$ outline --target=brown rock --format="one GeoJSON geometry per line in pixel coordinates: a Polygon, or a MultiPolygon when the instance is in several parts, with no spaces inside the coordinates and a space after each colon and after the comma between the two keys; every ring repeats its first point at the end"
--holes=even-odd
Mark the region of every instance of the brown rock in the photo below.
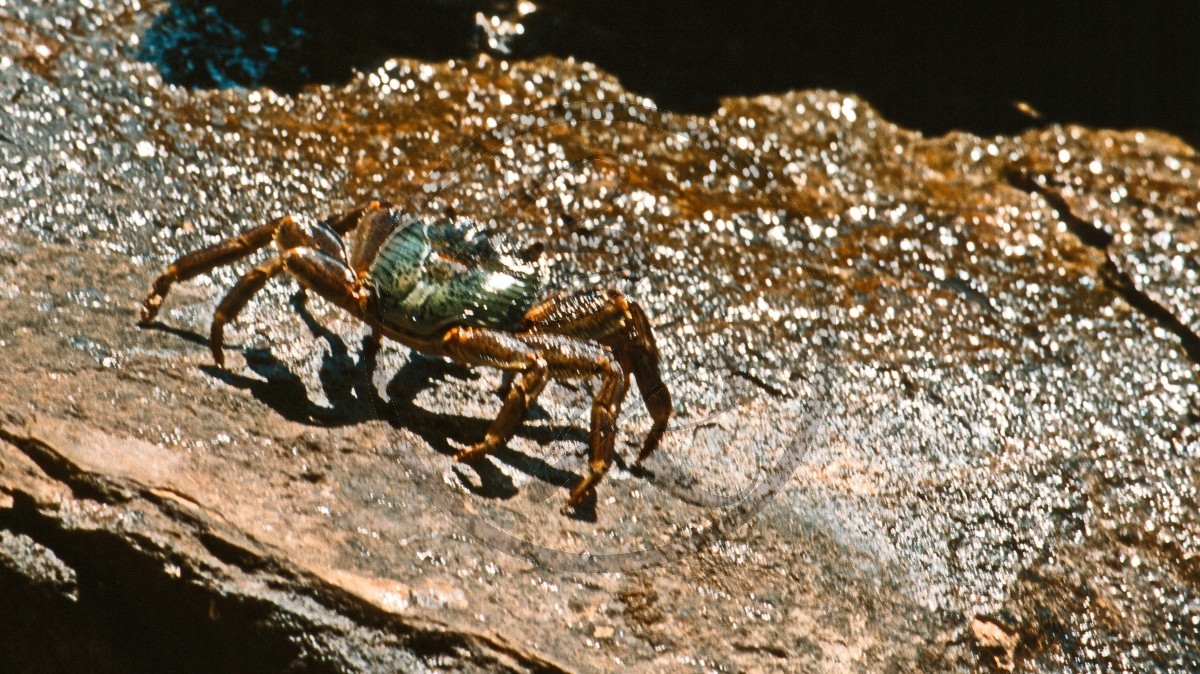
{"type": "Polygon", "coordinates": [[[105,0],[89,10],[66,3],[22,8],[6,22],[0,74],[0,317],[0,669],[36,670],[612,671],[968,671],[979,663],[974,643],[1035,670],[1195,670],[1200,664],[1195,638],[1197,519],[1197,231],[1200,167],[1191,148],[1159,133],[1052,126],[1017,137],[924,136],[893,126],[855,96],[815,91],[730,100],[710,118],[663,114],[591,65],[561,60],[424,63],[399,58],[346,84],[284,96],[263,90],[192,91],[168,86],[128,48],[151,15],[105,0]],[[291,282],[271,283],[228,329],[229,370],[213,368],[204,334],[234,269],[178,285],[153,328],[137,328],[137,308],[155,274],[178,255],[289,211],[318,217],[379,193],[426,212],[452,207],[523,241],[544,240],[553,278],[570,288],[602,283],[636,296],[652,317],[678,416],[645,473],[628,469],[648,423],[632,395],[617,445],[621,460],[579,518],[557,513],[582,466],[590,385],[552,385],[509,447],[472,469],[451,456],[482,436],[497,408],[501,376],[385,347],[375,354],[360,327],[320,299],[298,302],[291,282]],[[972,615],[1011,615],[1018,635],[972,615]]]}
{"type": "Polygon", "coordinates": [[[995,668],[1004,671],[1012,671],[1015,667],[1014,654],[1020,639],[1019,634],[989,619],[976,617],[971,623],[971,631],[980,650],[993,655],[995,668]]]}

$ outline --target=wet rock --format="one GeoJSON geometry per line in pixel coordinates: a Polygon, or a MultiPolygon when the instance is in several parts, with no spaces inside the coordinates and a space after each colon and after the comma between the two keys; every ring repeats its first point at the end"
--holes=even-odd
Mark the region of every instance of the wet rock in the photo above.
{"type": "Polygon", "coordinates": [[[992,643],[1020,669],[1189,670],[1200,664],[1197,583],[1196,225],[1200,204],[1195,152],[1160,133],[1053,126],[1017,137],[925,136],[892,125],[857,97],[818,91],[729,100],[709,118],[665,114],[592,65],[551,59],[514,63],[484,57],[433,63],[397,58],[341,87],[314,87],[289,97],[267,90],[192,91],[165,84],[152,65],[137,60],[141,38],[165,8],[106,0],[91,7],[13,5],[4,30],[24,37],[0,46],[0,302],[0,508],[2,616],[29,615],[0,652],[5,667],[67,669],[89,661],[96,669],[569,670],[962,671],[995,663],[992,643]],[[379,194],[425,214],[453,209],[522,241],[543,240],[548,274],[564,290],[612,286],[637,299],[651,316],[678,414],[660,450],[640,472],[629,465],[650,423],[633,395],[622,418],[618,465],[576,517],[557,512],[583,466],[592,382],[552,384],[510,445],[474,468],[455,463],[452,454],[481,438],[498,407],[501,375],[374,344],[349,317],[285,279],[267,286],[227,330],[228,370],[213,368],[206,337],[214,306],[242,269],[224,268],[174,288],[156,325],[137,328],[138,306],[154,276],[176,256],[287,212],[323,216],[379,194]],[[975,616],[1001,616],[1013,648],[975,616]]]}
{"type": "Polygon", "coordinates": [[[1011,672],[1014,668],[1014,653],[1021,639],[1018,634],[991,619],[976,617],[971,624],[971,631],[980,650],[992,656],[994,669],[1011,672]]]}

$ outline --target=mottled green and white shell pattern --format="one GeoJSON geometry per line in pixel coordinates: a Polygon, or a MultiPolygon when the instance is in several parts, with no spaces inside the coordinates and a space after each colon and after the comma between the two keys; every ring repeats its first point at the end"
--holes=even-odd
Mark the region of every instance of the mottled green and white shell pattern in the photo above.
{"type": "Polygon", "coordinates": [[[460,218],[444,218],[431,222],[417,219],[397,227],[384,242],[369,269],[370,284],[375,295],[376,312],[382,321],[404,331],[429,336],[452,325],[492,328],[511,331],[520,327],[521,319],[537,300],[544,284],[541,266],[525,260],[504,240],[490,235],[474,221],[460,218]]]}

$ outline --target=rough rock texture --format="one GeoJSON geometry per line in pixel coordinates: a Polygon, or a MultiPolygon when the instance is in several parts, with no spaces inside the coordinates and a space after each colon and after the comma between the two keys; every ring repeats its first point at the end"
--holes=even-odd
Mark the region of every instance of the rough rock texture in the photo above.
{"type": "MultiPolygon", "coordinates": [[[[0,2],[0,561],[0,669],[10,670],[593,671],[1190,671],[1200,667],[1200,523],[1197,516],[1200,165],[1192,148],[1163,134],[1052,127],[1019,137],[921,136],[883,121],[863,100],[827,91],[730,100],[710,119],[662,114],[592,66],[568,61],[427,63],[398,59],[339,88],[318,87],[287,98],[267,90],[193,91],[165,85],[153,65],[136,61],[139,38],[163,6],[106,0],[79,6],[0,2]],[[453,208],[523,240],[544,240],[551,276],[569,288],[610,285],[638,298],[653,318],[679,416],[644,473],[620,464],[575,517],[558,511],[582,466],[592,382],[549,386],[536,412],[505,450],[474,469],[452,462],[452,453],[481,437],[497,407],[502,377],[366,341],[361,326],[287,280],[268,285],[228,331],[228,371],[212,366],[206,337],[213,306],[238,273],[230,268],[175,288],[155,326],[137,328],[137,308],[152,279],[173,257],[288,211],[319,216],[380,194],[420,212],[453,208]]],[[[618,445],[628,461],[649,424],[631,396],[618,445]]]]}

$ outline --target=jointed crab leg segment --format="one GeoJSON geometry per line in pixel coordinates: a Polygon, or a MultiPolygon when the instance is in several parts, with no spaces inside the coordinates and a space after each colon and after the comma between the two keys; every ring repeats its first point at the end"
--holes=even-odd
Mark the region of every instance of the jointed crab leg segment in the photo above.
{"type": "MultiPolygon", "coordinates": [[[[190,279],[250,255],[276,239],[279,231],[289,225],[300,227],[289,214],[256,227],[238,236],[230,238],[178,258],[156,280],[142,307],[141,323],[148,323],[154,319],[164,299],[173,283],[190,279]]],[[[355,227],[364,213],[386,207],[386,203],[374,201],[328,219],[328,228],[341,234],[355,227]]],[[[328,246],[336,246],[345,255],[340,242],[334,237],[317,234],[322,245],[312,246],[330,253],[328,246]]],[[[280,248],[294,247],[297,243],[290,243],[280,248]]],[[[312,239],[314,235],[310,232],[307,238],[312,239]]]]}
{"type": "Polygon", "coordinates": [[[507,392],[502,408],[491,425],[483,441],[457,454],[456,460],[472,461],[496,450],[511,438],[551,376],[551,365],[530,347],[511,334],[486,329],[454,327],[444,334],[439,349],[443,354],[472,365],[483,365],[521,373],[507,392]]]}
{"type": "Polygon", "coordinates": [[[155,281],[151,292],[144,301],[141,313],[141,323],[146,324],[153,320],[172,284],[178,281],[186,280],[208,272],[217,267],[228,264],[253,253],[272,241],[276,231],[283,222],[291,220],[290,216],[284,216],[254,228],[240,235],[182,256],[170,265],[155,281]]]}
{"type": "Polygon", "coordinates": [[[571,492],[567,504],[568,508],[578,506],[592,489],[607,473],[613,462],[616,433],[616,420],[619,413],[620,399],[624,398],[625,377],[616,363],[604,359],[598,364],[602,370],[602,383],[593,403],[590,442],[589,473],[571,492]]]}
{"type": "Polygon", "coordinates": [[[348,256],[341,240],[336,233],[327,226],[320,223],[303,223],[290,219],[283,222],[275,233],[274,241],[279,251],[285,251],[295,248],[306,247],[314,249],[343,262],[348,262],[348,256]]]}
{"type": "Polygon", "coordinates": [[[669,391],[661,377],[658,350],[646,316],[638,304],[630,302],[628,307],[632,320],[631,341],[636,340],[637,349],[614,349],[621,357],[623,366],[631,369],[638,383],[638,387],[653,423],[646,437],[636,462],[641,463],[656,449],[665,433],[672,410],[672,401],[669,391]]]}
{"type": "Polygon", "coordinates": [[[210,332],[210,348],[217,365],[223,367],[223,329],[226,324],[234,320],[252,296],[264,287],[270,279],[286,269],[302,283],[360,318],[364,317],[357,287],[353,287],[354,279],[344,261],[345,252],[339,239],[325,226],[300,224],[288,216],[275,222],[274,240],[283,253],[245,273],[223,299],[216,310],[210,332]]]}
{"type": "Polygon", "coordinates": [[[530,361],[527,369],[521,373],[509,388],[500,411],[492,423],[482,441],[457,453],[455,457],[457,461],[470,462],[493,452],[505,444],[510,439],[527,415],[529,410],[548,382],[548,371],[546,362],[533,356],[530,361]]]}
{"type": "Polygon", "coordinates": [[[456,458],[464,461],[494,451],[510,439],[527,415],[529,410],[548,382],[548,373],[546,363],[536,358],[529,368],[510,387],[500,411],[490,427],[483,441],[460,453],[456,458]]]}
{"type": "Polygon", "coordinates": [[[338,306],[364,322],[370,322],[365,310],[366,292],[356,281],[349,267],[343,262],[324,253],[307,248],[297,248],[288,251],[281,256],[288,271],[304,286],[316,292],[328,301],[338,306]]]}
{"type": "MultiPolygon", "coordinates": [[[[629,301],[620,292],[610,290],[588,292],[566,298],[553,297],[531,309],[525,318],[529,331],[546,332],[597,341],[609,347],[627,373],[634,376],[653,422],[637,461],[644,461],[657,447],[666,429],[672,407],[670,395],[659,373],[659,354],[645,314],[637,303],[629,301]]],[[[616,404],[619,409],[625,390],[618,393],[616,404]]]]}
{"type": "Polygon", "coordinates": [[[241,276],[237,284],[225,295],[216,309],[210,329],[210,349],[217,367],[224,367],[224,357],[223,353],[224,337],[223,331],[225,324],[234,320],[252,296],[264,287],[266,283],[284,269],[284,260],[280,257],[276,257],[263,264],[253,268],[241,276]]]}
{"type": "Polygon", "coordinates": [[[329,301],[346,310],[358,318],[365,320],[362,293],[355,283],[349,268],[341,261],[325,253],[305,247],[291,249],[244,274],[222,300],[215,313],[210,334],[210,347],[217,366],[225,366],[222,350],[224,344],[223,329],[227,323],[233,321],[252,296],[264,287],[269,280],[285,269],[305,287],[313,290],[329,301]]]}
{"type": "Polygon", "coordinates": [[[548,332],[585,339],[598,340],[622,331],[627,317],[628,302],[619,292],[611,291],[592,290],[569,296],[555,295],[533,307],[525,316],[525,321],[530,330],[548,332]]]}
{"type": "Polygon", "coordinates": [[[523,372],[511,388],[498,415],[483,442],[459,453],[456,458],[462,461],[474,460],[502,446],[513,434],[549,378],[585,378],[601,374],[601,386],[593,402],[591,420],[589,474],[572,491],[568,506],[576,506],[605,475],[613,462],[616,421],[627,380],[619,364],[613,361],[603,349],[569,337],[546,334],[511,334],[477,328],[452,328],[443,339],[445,353],[462,362],[523,372]]]}

